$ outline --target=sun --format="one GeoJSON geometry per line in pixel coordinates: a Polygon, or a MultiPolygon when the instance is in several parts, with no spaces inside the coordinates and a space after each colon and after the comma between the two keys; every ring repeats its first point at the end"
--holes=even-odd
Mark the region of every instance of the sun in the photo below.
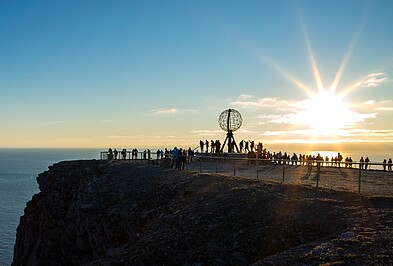
{"type": "Polygon", "coordinates": [[[317,94],[307,99],[300,102],[300,106],[301,110],[298,114],[299,118],[298,124],[304,125],[308,127],[312,130],[314,135],[320,135],[325,136],[338,135],[341,131],[350,127],[358,121],[357,114],[350,109],[348,104],[343,99],[343,98],[331,91],[322,91],[317,94]]]}
{"type": "Polygon", "coordinates": [[[339,136],[346,136],[349,129],[353,129],[360,122],[364,122],[366,116],[351,110],[351,105],[343,99],[356,90],[361,87],[362,82],[357,82],[347,87],[339,89],[339,84],[350,56],[354,47],[356,38],[352,42],[347,51],[342,61],[330,86],[325,87],[310,43],[306,32],[304,28],[305,41],[312,69],[316,87],[314,88],[308,86],[281,67],[277,64],[270,60],[263,58],[265,62],[269,64],[305,94],[309,98],[299,101],[295,113],[286,115],[284,120],[290,124],[295,125],[304,132],[306,136],[312,136],[315,140],[315,137],[322,136],[327,138],[339,136]]]}

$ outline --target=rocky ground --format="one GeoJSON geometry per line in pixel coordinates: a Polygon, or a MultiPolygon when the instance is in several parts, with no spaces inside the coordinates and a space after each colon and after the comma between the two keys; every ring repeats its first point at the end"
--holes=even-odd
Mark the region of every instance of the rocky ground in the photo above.
{"type": "Polygon", "coordinates": [[[388,197],[361,197],[356,193],[319,189],[299,185],[272,183],[267,181],[192,172],[183,172],[135,163],[96,161],[59,162],[37,178],[41,192],[29,202],[18,228],[13,265],[246,265],[250,264],[265,265],[393,265],[393,199],[388,197]]]}

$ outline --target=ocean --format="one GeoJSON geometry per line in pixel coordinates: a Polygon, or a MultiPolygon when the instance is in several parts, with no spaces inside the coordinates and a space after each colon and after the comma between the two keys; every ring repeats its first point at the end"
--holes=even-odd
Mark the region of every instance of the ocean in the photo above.
{"type": "MultiPolygon", "coordinates": [[[[82,159],[100,159],[100,151],[105,151],[105,149],[0,149],[0,265],[10,265],[12,261],[13,251],[16,235],[16,229],[19,223],[20,216],[23,214],[26,202],[30,200],[34,194],[39,192],[36,180],[38,174],[48,169],[48,166],[60,161],[82,159]]],[[[372,162],[381,162],[385,158],[389,158],[393,157],[393,146],[378,146],[372,148],[368,147],[367,151],[359,149],[347,150],[339,149],[344,157],[351,156],[357,162],[361,156],[369,156],[372,162]]],[[[322,156],[332,156],[338,154],[335,150],[323,148],[317,149],[302,146],[296,147],[287,146],[287,149],[284,150],[279,147],[272,147],[271,151],[285,151],[290,154],[293,152],[305,154],[315,154],[319,151],[322,156]]],[[[151,148],[154,155],[155,148],[151,148]]],[[[140,147],[138,150],[143,151],[140,147]]]]}
{"type": "Polygon", "coordinates": [[[20,216],[22,216],[27,202],[31,199],[34,194],[39,192],[38,185],[36,181],[38,174],[48,169],[49,166],[59,161],[79,159],[99,159],[101,149],[0,149],[0,265],[10,265],[12,261],[13,251],[16,235],[16,229],[19,223],[20,216]]]}

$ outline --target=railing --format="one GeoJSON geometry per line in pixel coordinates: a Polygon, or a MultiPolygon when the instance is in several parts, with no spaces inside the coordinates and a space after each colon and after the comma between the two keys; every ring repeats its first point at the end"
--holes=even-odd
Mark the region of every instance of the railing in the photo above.
{"type": "MultiPolygon", "coordinates": [[[[151,153],[145,152],[137,152],[127,151],[126,150],[125,155],[121,152],[123,151],[118,151],[117,155],[113,152],[112,151],[112,155],[107,151],[103,151],[105,152],[100,152],[100,159],[103,160],[152,160],[153,158],[158,159],[157,156],[156,152],[149,152],[151,153]]],[[[161,155],[160,153],[160,157],[161,159],[161,155]]]]}
{"type": "Polygon", "coordinates": [[[343,162],[334,162],[316,161],[297,161],[278,159],[244,158],[213,156],[199,156],[194,157],[199,165],[191,165],[187,168],[191,170],[208,173],[222,174],[267,180],[270,181],[292,183],[318,187],[322,187],[337,190],[351,191],[366,194],[393,196],[393,171],[375,170],[378,168],[383,169],[384,166],[388,170],[389,164],[371,162],[367,163],[359,162],[353,162],[349,163],[343,162]]]}
{"type": "MultiPolygon", "coordinates": [[[[361,194],[393,196],[393,172],[389,171],[375,170],[378,168],[383,169],[384,165],[388,170],[389,165],[380,163],[371,162],[367,163],[359,162],[353,162],[349,163],[343,162],[308,161],[296,161],[279,159],[243,158],[235,156],[198,155],[188,159],[185,169],[202,173],[219,174],[252,178],[275,182],[304,185],[318,188],[320,187],[329,189],[356,192],[361,194]]],[[[163,166],[169,168],[169,164],[164,165],[162,162],[163,157],[170,161],[172,157],[167,157],[161,154],[151,153],[149,158],[148,153],[138,152],[136,156],[127,151],[126,161],[136,160],[160,163],[163,166]]],[[[101,152],[101,159],[108,159],[107,152],[101,152]]]]}

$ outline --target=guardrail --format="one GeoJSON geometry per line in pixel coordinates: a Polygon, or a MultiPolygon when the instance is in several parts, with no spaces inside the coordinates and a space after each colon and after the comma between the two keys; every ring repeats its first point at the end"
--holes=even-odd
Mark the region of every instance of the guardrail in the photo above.
{"type": "Polygon", "coordinates": [[[192,169],[200,172],[219,173],[224,173],[236,176],[241,176],[259,179],[260,178],[273,181],[294,183],[314,186],[318,188],[322,185],[322,187],[342,190],[346,190],[360,193],[365,192],[369,192],[372,194],[379,194],[381,190],[383,195],[393,195],[393,171],[375,170],[378,168],[388,167],[387,164],[371,162],[367,163],[359,162],[353,162],[349,163],[343,162],[307,161],[297,161],[278,159],[244,158],[236,158],[216,156],[196,156],[195,159],[199,163],[198,167],[193,166],[192,169]],[[367,170],[365,169],[367,164],[367,170]]]}
{"type": "MultiPolygon", "coordinates": [[[[108,151],[103,151],[105,152],[100,152],[100,159],[103,160],[149,160],[153,159],[153,157],[157,159],[157,156],[156,152],[149,152],[151,153],[145,152],[137,152],[127,151],[126,150],[125,155],[121,152],[123,151],[118,151],[117,156],[113,151],[112,154],[112,158],[111,155],[108,151]]],[[[160,157],[161,159],[161,155],[160,153],[160,157]]]]}
{"type": "MultiPolygon", "coordinates": [[[[388,167],[387,164],[371,162],[367,163],[359,162],[355,162],[347,163],[343,162],[307,161],[297,161],[278,159],[246,158],[242,158],[234,156],[218,156],[217,155],[197,155],[187,160],[186,170],[194,171],[202,173],[220,174],[253,178],[282,183],[289,183],[298,184],[315,187],[321,187],[336,190],[341,190],[355,192],[362,194],[393,196],[393,172],[389,171],[377,170],[379,168],[388,167]]],[[[163,166],[169,168],[171,164],[163,164],[162,159],[172,160],[171,158],[160,155],[157,157],[156,153],[151,153],[150,159],[147,153],[142,152],[138,152],[136,156],[132,156],[131,152],[127,152],[126,160],[154,161],[163,166]]],[[[101,152],[101,159],[107,159],[106,152],[101,152]]]]}

